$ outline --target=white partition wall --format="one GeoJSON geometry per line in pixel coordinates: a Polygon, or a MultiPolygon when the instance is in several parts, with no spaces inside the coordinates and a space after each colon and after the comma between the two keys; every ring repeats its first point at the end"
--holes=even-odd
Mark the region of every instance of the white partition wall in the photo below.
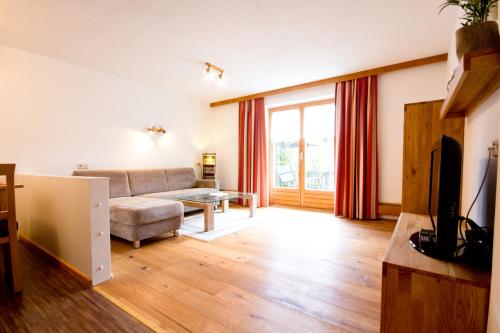
{"type": "Polygon", "coordinates": [[[108,178],[92,177],[75,177],[28,175],[16,175],[16,183],[24,185],[24,189],[18,189],[16,193],[17,211],[20,235],[53,256],[96,285],[111,278],[109,210],[108,206],[109,190],[109,182],[108,178]]]}

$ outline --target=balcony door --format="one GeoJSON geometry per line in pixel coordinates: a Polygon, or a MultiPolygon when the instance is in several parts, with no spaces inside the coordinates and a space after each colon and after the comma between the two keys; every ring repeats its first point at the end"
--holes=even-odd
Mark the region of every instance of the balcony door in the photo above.
{"type": "Polygon", "coordinates": [[[270,187],[270,202],[277,204],[325,209],[333,209],[334,195],[334,150],[335,124],[334,99],[325,100],[279,107],[270,109],[270,162],[271,166],[270,187]]]}

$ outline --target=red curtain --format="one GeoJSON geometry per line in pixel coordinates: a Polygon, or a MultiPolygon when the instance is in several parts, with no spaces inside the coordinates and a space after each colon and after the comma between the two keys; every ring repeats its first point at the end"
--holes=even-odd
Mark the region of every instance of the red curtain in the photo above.
{"type": "Polygon", "coordinates": [[[336,177],[335,210],[336,215],[354,219],[376,219],[378,214],[378,162],[377,139],[377,75],[364,78],[341,82],[336,84],[336,127],[337,131],[336,146],[336,177]]]}
{"type": "Polygon", "coordinates": [[[266,122],[264,102],[264,98],[257,99],[239,103],[239,148],[238,157],[239,161],[238,170],[238,191],[242,192],[257,193],[258,199],[258,207],[264,207],[268,205],[267,167],[266,122]]]}

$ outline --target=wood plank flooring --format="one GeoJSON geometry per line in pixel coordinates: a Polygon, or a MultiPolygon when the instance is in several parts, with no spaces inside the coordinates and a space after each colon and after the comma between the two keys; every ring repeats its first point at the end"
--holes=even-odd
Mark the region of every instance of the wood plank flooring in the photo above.
{"type": "Polygon", "coordinates": [[[3,277],[3,270],[0,268],[0,332],[151,332],[150,329],[90,288],[82,286],[80,282],[58,265],[58,263],[30,247],[23,242],[19,243],[23,285],[23,291],[19,294],[12,294],[3,277]]]}
{"type": "Polygon", "coordinates": [[[381,264],[385,250],[395,225],[394,221],[354,222],[336,218],[329,213],[272,207],[256,211],[259,224],[208,243],[184,237],[174,238],[158,238],[140,243],[142,247],[136,250],[132,249],[130,243],[116,239],[112,239],[112,262],[113,280],[100,285],[96,290],[140,318],[155,330],[175,332],[379,332],[381,288],[381,264]]]}

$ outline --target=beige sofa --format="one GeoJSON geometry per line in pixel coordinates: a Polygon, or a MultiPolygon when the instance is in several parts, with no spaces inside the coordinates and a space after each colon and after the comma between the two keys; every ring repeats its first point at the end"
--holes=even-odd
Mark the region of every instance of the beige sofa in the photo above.
{"type": "Polygon", "coordinates": [[[176,236],[183,220],[184,212],[195,210],[197,209],[189,207],[184,207],[182,203],[173,199],[179,196],[202,194],[206,194],[219,191],[218,180],[196,180],[194,168],[177,168],[175,169],[110,170],[77,170],[73,172],[73,176],[104,177],[109,178],[110,233],[113,235],[133,242],[134,248],[140,248],[140,241],[167,232],[173,232],[176,236]]]}

